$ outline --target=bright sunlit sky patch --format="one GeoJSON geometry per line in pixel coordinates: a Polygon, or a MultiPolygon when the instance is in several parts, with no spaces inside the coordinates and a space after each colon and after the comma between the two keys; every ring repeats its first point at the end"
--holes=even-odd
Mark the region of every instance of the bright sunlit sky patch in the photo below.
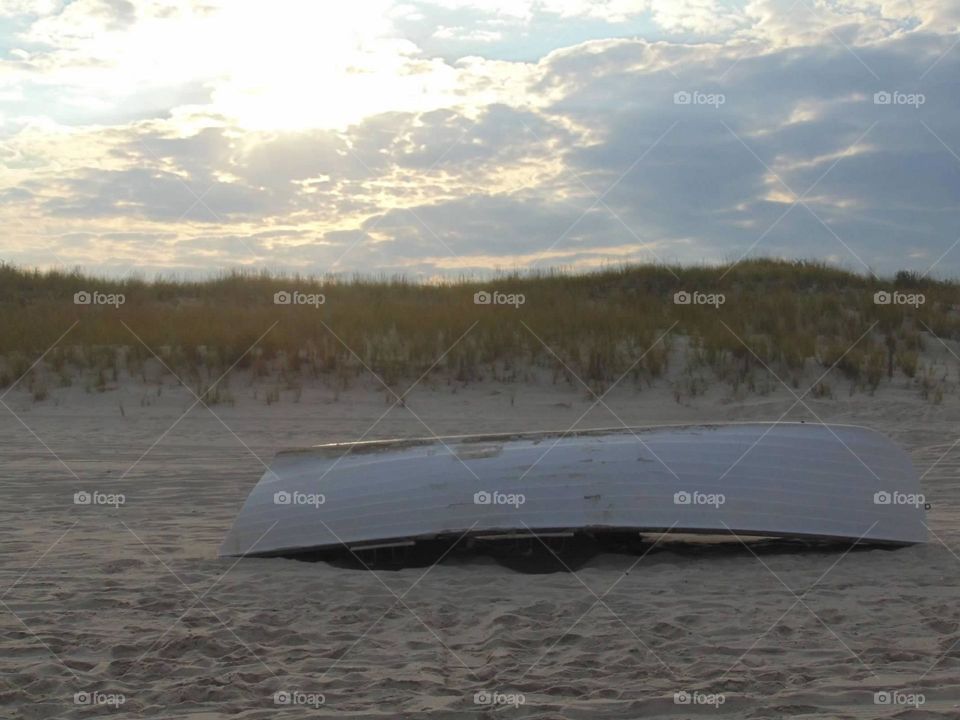
{"type": "Polygon", "coordinates": [[[587,268],[628,261],[717,262],[758,255],[826,259],[866,273],[908,268],[947,277],[960,270],[960,139],[960,2],[814,0],[412,0],[226,2],[216,0],[0,0],[0,260],[29,265],[74,267],[110,274],[170,272],[200,275],[235,266],[310,271],[402,272],[414,278],[546,266],[587,268]]]}

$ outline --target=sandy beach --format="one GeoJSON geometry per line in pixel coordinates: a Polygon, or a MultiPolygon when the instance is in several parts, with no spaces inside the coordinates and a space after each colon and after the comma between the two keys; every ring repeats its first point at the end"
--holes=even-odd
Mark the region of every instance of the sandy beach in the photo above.
{"type": "MultiPolygon", "coordinates": [[[[752,551],[735,542],[696,548],[665,541],[644,556],[600,555],[575,571],[532,574],[513,571],[486,557],[452,558],[435,567],[371,572],[285,559],[218,560],[219,544],[247,494],[278,449],[359,438],[391,405],[371,377],[338,394],[320,382],[266,403],[264,386],[239,373],[229,380],[233,403],[206,408],[168,376],[162,388],[126,378],[101,394],[75,387],[56,389],[42,403],[15,389],[3,399],[13,412],[0,413],[2,601],[0,616],[0,705],[7,718],[434,717],[643,718],[733,717],[742,718],[952,718],[960,715],[960,606],[960,533],[956,401],[931,404],[904,377],[876,393],[803,400],[824,421],[865,424],[889,434],[912,454],[929,503],[930,544],[895,550],[830,548],[799,552],[780,546],[752,551]],[[73,504],[79,490],[124,496],[118,507],[73,504]],[[875,704],[876,692],[902,693],[896,705],[875,704]],[[901,702],[910,694],[923,697],[918,708],[901,702]]],[[[481,383],[464,386],[425,381],[369,431],[368,438],[569,428],[594,401],[583,389],[545,380],[523,384],[481,383]]],[[[577,427],[779,418],[796,400],[784,387],[736,403],[720,388],[680,405],[663,382],[650,388],[616,387],[577,427]]],[[[801,404],[785,419],[817,421],[801,404]]]]}

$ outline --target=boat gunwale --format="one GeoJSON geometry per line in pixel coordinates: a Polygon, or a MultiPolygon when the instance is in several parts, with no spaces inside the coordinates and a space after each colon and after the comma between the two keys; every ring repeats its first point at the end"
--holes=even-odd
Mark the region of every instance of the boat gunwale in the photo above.
{"type": "MultiPolygon", "coordinates": [[[[634,534],[639,537],[659,534],[659,538],[649,542],[656,547],[664,537],[671,535],[702,535],[735,538],[766,539],[774,542],[801,541],[817,541],[847,545],[849,551],[856,547],[869,548],[900,548],[920,544],[915,541],[873,539],[864,534],[857,539],[846,535],[831,535],[797,532],[781,533],[748,529],[730,528],[726,529],[661,526],[656,527],[591,525],[587,526],[559,526],[534,528],[527,534],[531,540],[554,535],[575,536],[579,534],[634,534]]],[[[415,545],[423,542],[451,540],[454,546],[468,539],[484,539],[480,536],[498,532],[518,532],[515,527],[504,527],[462,532],[452,530],[378,539],[374,542],[378,547],[415,545]]],[[[364,540],[354,543],[337,541],[332,543],[306,547],[296,546],[228,555],[225,557],[246,558],[293,557],[297,555],[341,551],[351,554],[377,548],[364,546],[364,540]]]]}

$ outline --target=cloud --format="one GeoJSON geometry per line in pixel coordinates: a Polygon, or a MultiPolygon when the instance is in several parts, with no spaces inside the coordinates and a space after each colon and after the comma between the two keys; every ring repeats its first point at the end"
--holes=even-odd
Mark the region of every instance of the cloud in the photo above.
{"type": "MultiPolygon", "coordinates": [[[[246,22],[259,16],[247,11],[81,0],[27,21],[28,50],[0,65],[0,75],[23,93],[0,149],[0,215],[11,230],[0,246],[0,257],[26,263],[75,263],[116,273],[135,268],[196,273],[239,264],[309,270],[406,272],[421,277],[553,265],[587,268],[622,260],[716,262],[752,254],[832,259],[855,269],[889,272],[904,267],[925,271],[957,238],[960,179],[960,58],[955,13],[930,3],[816,5],[755,0],[745,5],[633,3],[414,3],[388,11],[372,35],[339,44],[357,64],[336,75],[314,75],[317,54],[291,66],[310,33],[293,33],[287,50],[274,38],[257,47],[242,38],[213,43],[206,51],[228,54],[192,71],[178,63],[154,72],[145,52],[125,71],[119,50],[146,37],[148,48],[216,26],[224,17],[246,22]],[[555,47],[534,62],[475,56],[448,60],[425,53],[409,38],[392,36],[396,16],[429,24],[435,13],[444,20],[437,27],[498,32],[504,42],[524,27],[535,34],[542,19],[600,27],[642,19],[660,32],[689,33],[685,39],[607,37],[555,47]],[[45,115],[48,97],[64,97],[64,117],[45,115]],[[142,89],[126,92],[146,66],[142,89]],[[874,102],[875,93],[889,93],[890,103],[874,102]],[[481,27],[461,20],[483,15],[481,27]],[[240,64],[226,75],[226,59],[240,64]]],[[[959,251],[945,255],[935,272],[958,273],[959,251]]]]}
{"type": "Polygon", "coordinates": [[[748,21],[741,9],[735,5],[714,0],[651,0],[650,8],[653,19],[663,29],[670,32],[688,32],[700,35],[715,35],[721,33],[728,33],[746,26],[748,21]]]}
{"type": "Polygon", "coordinates": [[[502,34],[496,31],[458,26],[451,27],[447,26],[440,26],[433,34],[434,38],[445,40],[473,41],[482,42],[493,42],[502,39],[502,34]]]}

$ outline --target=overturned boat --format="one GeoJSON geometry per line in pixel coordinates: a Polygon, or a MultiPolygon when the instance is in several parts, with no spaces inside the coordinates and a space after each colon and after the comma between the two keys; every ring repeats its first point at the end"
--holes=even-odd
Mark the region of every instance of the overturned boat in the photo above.
{"type": "Polygon", "coordinates": [[[743,423],[715,425],[643,427],[567,432],[464,436],[332,444],[279,453],[248,497],[220,549],[221,556],[290,555],[344,546],[354,550],[410,545],[440,538],[542,536],[577,533],[696,533],[854,541],[873,544],[903,545],[926,542],[925,505],[917,474],[908,455],[883,434],[859,426],[798,423],[743,423]]]}

